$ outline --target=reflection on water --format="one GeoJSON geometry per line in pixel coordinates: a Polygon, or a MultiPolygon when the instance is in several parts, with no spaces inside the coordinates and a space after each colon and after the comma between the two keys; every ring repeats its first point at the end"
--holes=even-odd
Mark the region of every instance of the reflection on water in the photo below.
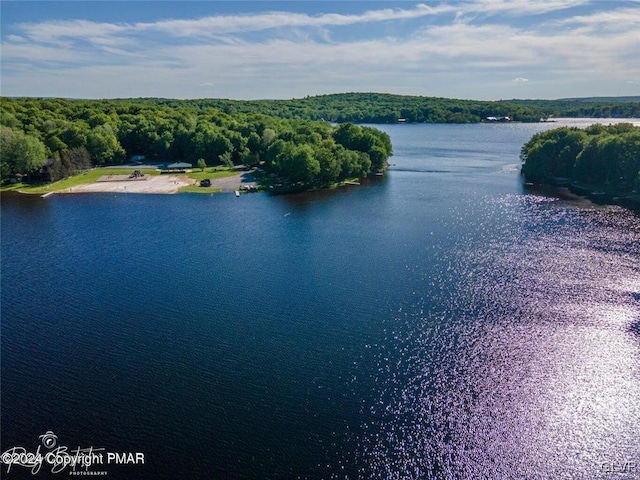
{"type": "Polygon", "coordinates": [[[388,341],[379,348],[379,373],[384,392],[371,408],[371,435],[366,437],[364,457],[369,469],[365,473],[377,478],[518,478],[537,479],[562,478],[609,478],[614,467],[618,478],[639,478],[640,449],[636,428],[640,419],[640,342],[633,332],[640,317],[640,253],[638,221],[616,209],[597,211],[558,208],[552,198],[505,196],[498,200],[491,199],[467,231],[476,232],[458,244],[451,258],[443,259],[440,271],[416,271],[423,276],[424,290],[415,292],[415,301],[399,310],[390,328],[388,341]],[[456,285],[447,292],[438,291],[438,284],[456,285]],[[482,228],[483,223],[493,226],[493,230],[482,228]]]}

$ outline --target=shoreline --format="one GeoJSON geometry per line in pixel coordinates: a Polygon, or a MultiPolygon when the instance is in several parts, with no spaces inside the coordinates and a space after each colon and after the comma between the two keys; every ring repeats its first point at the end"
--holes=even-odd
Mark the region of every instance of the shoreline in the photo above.
{"type": "Polygon", "coordinates": [[[562,199],[580,199],[587,200],[596,205],[615,205],[629,210],[640,215],[640,194],[628,194],[616,195],[612,193],[607,193],[595,190],[577,183],[558,184],[531,182],[525,182],[524,187],[528,190],[537,190],[562,199]]]}
{"type": "Polygon", "coordinates": [[[110,180],[99,180],[92,183],[86,183],[63,189],[51,192],[57,194],[99,193],[131,193],[154,194],[174,194],[179,192],[180,188],[195,184],[195,180],[184,176],[164,175],[148,176],[144,180],[134,179],[128,181],[117,178],[110,180]]]}

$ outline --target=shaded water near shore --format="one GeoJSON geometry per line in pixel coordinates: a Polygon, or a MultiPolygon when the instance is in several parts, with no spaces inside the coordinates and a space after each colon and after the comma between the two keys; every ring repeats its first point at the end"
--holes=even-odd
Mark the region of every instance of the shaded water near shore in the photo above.
{"type": "MultiPolygon", "coordinates": [[[[112,478],[330,478],[465,479],[638,478],[640,402],[640,217],[620,208],[596,206],[578,199],[559,199],[524,190],[519,175],[519,147],[544,125],[491,124],[487,125],[386,125],[394,145],[393,165],[386,176],[333,191],[286,196],[181,195],[173,196],[100,194],[38,198],[2,196],[2,451],[17,445],[34,452],[47,430],[56,433],[59,444],[145,454],[145,465],[104,466],[112,478]]],[[[34,478],[28,470],[14,465],[6,478],[34,478]]]]}

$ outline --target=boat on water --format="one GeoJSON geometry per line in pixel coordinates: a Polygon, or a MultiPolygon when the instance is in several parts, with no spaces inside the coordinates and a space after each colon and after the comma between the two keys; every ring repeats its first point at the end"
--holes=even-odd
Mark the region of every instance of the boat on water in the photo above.
{"type": "Polygon", "coordinates": [[[240,196],[240,193],[237,189],[235,192],[235,196],[238,197],[240,196]]]}

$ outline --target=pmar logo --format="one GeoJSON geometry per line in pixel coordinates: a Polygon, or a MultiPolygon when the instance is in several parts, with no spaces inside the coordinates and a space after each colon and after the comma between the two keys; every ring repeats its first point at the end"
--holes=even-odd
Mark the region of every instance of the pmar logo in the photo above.
{"type": "Polygon", "coordinates": [[[130,453],[124,452],[120,453],[114,452],[107,452],[107,464],[118,464],[122,465],[133,464],[144,464],[144,454],[140,452],[133,453],[129,452],[130,453]]]}

